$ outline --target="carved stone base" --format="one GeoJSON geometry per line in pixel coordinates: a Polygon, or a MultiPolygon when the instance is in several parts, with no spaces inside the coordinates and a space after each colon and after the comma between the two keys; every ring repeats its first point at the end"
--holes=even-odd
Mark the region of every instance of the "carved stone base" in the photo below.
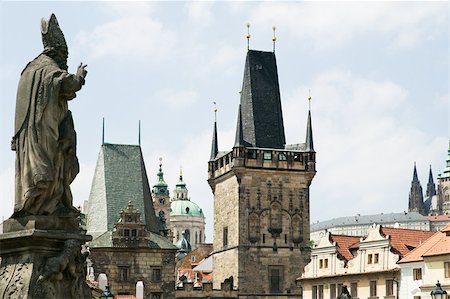
{"type": "Polygon", "coordinates": [[[8,232],[0,235],[0,254],[1,258],[0,275],[0,298],[34,299],[39,298],[92,298],[91,292],[85,281],[85,260],[88,253],[81,254],[81,244],[91,240],[91,236],[85,234],[85,231],[77,230],[50,230],[36,229],[36,227],[45,226],[43,222],[30,221],[22,222],[10,219],[8,232]]]}

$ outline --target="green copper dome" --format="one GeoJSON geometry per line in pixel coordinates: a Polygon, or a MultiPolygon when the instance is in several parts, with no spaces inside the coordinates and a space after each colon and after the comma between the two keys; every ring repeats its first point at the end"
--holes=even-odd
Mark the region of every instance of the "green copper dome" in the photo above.
{"type": "Polygon", "coordinates": [[[195,203],[189,200],[173,200],[171,203],[171,210],[170,215],[173,216],[183,215],[194,216],[199,216],[204,217],[204,215],[202,209],[195,203]]]}

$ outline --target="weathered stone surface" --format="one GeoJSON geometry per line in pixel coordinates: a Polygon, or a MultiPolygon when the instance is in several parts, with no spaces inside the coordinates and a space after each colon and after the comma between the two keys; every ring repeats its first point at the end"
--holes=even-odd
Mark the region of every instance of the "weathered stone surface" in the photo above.
{"type": "Polygon", "coordinates": [[[81,245],[91,238],[82,233],[71,233],[29,229],[6,233],[0,235],[0,246],[2,259],[0,269],[0,298],[27,298],[31,299],[40,298],[91,298],[91,292],[85,281],[85,260],[87,253],[81,253],[81,245]]]}

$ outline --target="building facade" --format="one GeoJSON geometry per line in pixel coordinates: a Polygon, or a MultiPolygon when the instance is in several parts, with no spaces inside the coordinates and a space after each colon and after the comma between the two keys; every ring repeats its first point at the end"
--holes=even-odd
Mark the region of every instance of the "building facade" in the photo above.
{"type": "Polygon", "coordinates": [[[343,285],[347,286],[352,298],[404,298],[398,296],[398,282],[400,278],[397,262],[404,256],[431,236],[432,232],[383,227],[375,224],[369,228],[367,236],[361,237],[338,235],[327,232],[320,240],[317,246],[312,249],[311,262],[305,267],[305,272],[299,280],[303,288],[303,298],[321,299],[328,298],[336,298],[340,293],[343,285]]]}
{"type": "Polygon", "coordinates": [[[213,139],[210,160],[208,164],[208,181],[214,195],[214,223],[213,262],[214,288],[219,288],[221,282],[231,279],[241,298],[262,298],[275,294],[279,297],[293,296],[297,291],[295,279],[301,275],[304,266],[309,260],[309,187],[316,172],[310,111],[308,117],[306,143],[287,146],[285,140],[276,62],[274,53],[249,50],[247,55],[237,123],[235,145],[231,151],[218,152],[217,123],[214,123],[213,139]]]}
{"type": "Polygon", "coordinates": [[[447,225],[424,242],[418,247],[402,258],[398,263],[401,270],[400,293],[400,298],[427,299],[431,298],[430,294],[432,290],[435,290],[437,281],[439,281],[442,288],[450,295],[450,221],[447,225]]]}
{"type": "Polygon", "coordinates": [[[162,159],[160,158],[159,170],[157,174],[157,178],[156,182],[153,186],[152,191],[153,206],[155,211],[156,216],[159,221],[161,234],[165,236],[172,241],[173,239],[173,232],[170,228],[170,223],[171,205],[168,186],[164,179],[164,174],[162,170],[162,159]]]}
{"type": "Polygon", "coordinates": [[[141,280],[144,285],[144,290],[145,298],[155,299],[170,298],[175,298],[175,279],[174,275],[175,263],[175,255],[177,248],[173,245],[164,237],[158,234],[147,231],[145,225],[140,219],[140,214],[139,210],[134,208],[133,203],[130,201],[127,207],[121,210],[119,220],[116,224],[114,230],[106,233],[88,243],[91,253],[90,257],[94,273],[105,273],[108,278],[108,282],[116,295],[131,295],[136,293],[136,283],[141,280]]]}
{"type": "Polygon", "coordinates": [[[333,234],[353,236],[367,236],[370,227],[375,223],[382,225],[384,227],[401,228],[427,231],[428,230],[432,230],[431,220],[427,217],[422,215],[417,212],[404,212],[400,213],[385,213],[370,215],[360,215],[344,217],[341,217],[311,224],[311,231],[310,238],[314,246],[327,231],[333,234]]]}

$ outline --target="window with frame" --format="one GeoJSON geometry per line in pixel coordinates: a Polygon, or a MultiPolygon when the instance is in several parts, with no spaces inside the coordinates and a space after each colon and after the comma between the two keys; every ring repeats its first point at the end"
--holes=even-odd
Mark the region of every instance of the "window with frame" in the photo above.
{"type": "Polygon", "coordinates": [[[196,262],[196,256],[191,256],[191,262],[196,262]]]}
{"type": "Polygon", "coordinates": [[[153,268],[152,271],[152,280],[153,282],[157,282],[161,281],[161,268],[153,268]]]}
{"type": "Polygon", "coordinates": [[[386,280],[386,296],[393,296],[394,294],[394,285],[393,280],[386,280]]]}
{"type": "Polygon", "coordinates": [[[137,230],[136,229],[132,229],[131,231],[131,235],[132,237],[136,237],[137,235],[137,230]]]}
{"type": "Polygon", "coordinates": [[[324,299],[324,287],[323,285],[319,285],[318,288],[318,299],[324,299]]]}
{"type": "Polygon", "coordinates": [[[450,262],[444,262],[444,274],[445,278],[450,278],[450,262]]]}
{"type": "Polygon", "coordinates": [[[162,293],[152,293],[151,295],[151,299],[162,299],[163,297],[162,293]]]}
{"type": "Polygon", "coordinates": [[[335,299],[337,298],[336,289],[336,284],[331,284],[329,285],[330,293],[330,299],[335,299]]]}
{"type": "Polygon", "coordinates": [[[372,264],[373,262],[373,255],[372,254],[368,254],[367,258],[367,262],[368,264],[372,264]]]}
{"type": "Polygon", "coordinates": [[[379,255],[380,254],[376,253],[374,255],[374,264],[378,264],[379,260],[379,255]]]}
{"type": "Polygon", "coordinates": [[[357,286],[357,282],[352,282],[354,283],[351,283],[350,287],[350,291],[351,295],[353,298],[357,298],[358,297],[358,293],[357,291],[358,287],[357,286]]]}
{"type": "Polygon", "coordinates": [[[256,151],[257,150],[253,150],[249,149],[247,152],[247,158],[250,159],[256,159],[257,154],[256,151]]]}
{"type": "Polygon", "coordinates": [[[263,159],[266,160],[272,160],[272,152],[270,151],[264,151],[263,155],[263,159]]]}
{"type": "Polygon", "coordinates": [[[283,268],[280,266],[269,266],[269,277],[270,293],[281,293],[283,273],[283,268]]]}
{"type": "Polygon", "coordinates": [[[422,280],[422,268],[414,268],[413,271],[413,280],[422,280]]]}
{"type": "Polygon", "coordinates": [[[129,267],[127,266],[118,266],[118,273],[119,275],[118,280],[121,281],[128,281],[129,275],[129,267]]]}
{"type": "Polygon", "coordinates": [[[318,287],[319,286],[315,285],[313,286],[312,287],[312,299],[317,299],[318,297],[318,287]]]}
{"type": "Polygon", "coordinates": [[[287,159],[286,154],[284,153],[279,153],[278,158],[279,161],[286,161],[287,159]]]}
{"type": "Polygon", "coordinates": [[[421,299],[421,296],[414,296],[413,299],[421,299]]]}
{"type": "Polygon", "coordinates": [[[328,268],[328,259],[324,259],[324,268],[328,268]]]}
{"type": "Polygon", "coordinates": [[[322,269],[323,267],[323,259],[319,259],[319,268],[322,269]]]}
{"type": "Polygon", "coordinates": [[[374,297],[377,296],[377,281],[370,281],[370,297],[374,297]]]}
{"type": "Polygon", "coordinates": [[[129,237],[130,235],[130,230],[128,229],[124,229],[124,235],[125,237],[129,237]]]}

